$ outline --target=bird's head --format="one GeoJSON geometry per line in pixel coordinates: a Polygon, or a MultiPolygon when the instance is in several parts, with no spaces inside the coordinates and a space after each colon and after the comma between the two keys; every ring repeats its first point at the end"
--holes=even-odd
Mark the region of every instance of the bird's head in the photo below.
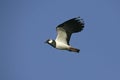
{"type": "Polygon", "coordinates": [[[51,39],[49,39],[45,41],[45,43],[52,44],[53,40],[51,39]]]}
{"type": "Polygon", "coordinates": [[[49,39],[44,42],[54,47],[56,46],[56,44],[55,40],[49,39]]]}

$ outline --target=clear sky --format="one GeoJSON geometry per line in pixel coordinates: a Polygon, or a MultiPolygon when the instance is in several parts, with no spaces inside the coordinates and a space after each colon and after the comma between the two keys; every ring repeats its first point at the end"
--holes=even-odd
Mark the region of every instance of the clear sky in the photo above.
{"type": "Polygon", "coordinates": [[[120,24],[120,0],[0,0],[0,80],[120,80],[120,24]],[[70,44],[75,47],[80,49],[82,51],[78,54],[72,53],[72,52],[57,50],[46,44],[44,42],[49,38],[55,39],[56,35],[56,31],[55,29],[57,25],[67,20],[79,16],[84,19],[85,23],[85,27],[83,31],[79,33],[73,34],[70,44]]]}

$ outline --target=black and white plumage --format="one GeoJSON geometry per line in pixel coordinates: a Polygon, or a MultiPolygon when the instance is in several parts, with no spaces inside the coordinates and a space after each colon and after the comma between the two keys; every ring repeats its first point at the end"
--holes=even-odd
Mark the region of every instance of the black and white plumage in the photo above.
{"type": "Polygon", "coordinates": [[[79,52],[80,50],[76,48],[73,48],[72,45],[71,47],[69,43],[72,33],[76,33],[82,31],[84,27],[84,22],[81,18],[80,20],[80,17],[76,17],[78,18],[73,18],[67,21],[65,21],[65,22],[61,24],[56,27],[57,35],[56,39],[55,40],[49,39],[45,42],[47,43],[53,47],[61,50],[66,50],[74,52],[79,52]]]}

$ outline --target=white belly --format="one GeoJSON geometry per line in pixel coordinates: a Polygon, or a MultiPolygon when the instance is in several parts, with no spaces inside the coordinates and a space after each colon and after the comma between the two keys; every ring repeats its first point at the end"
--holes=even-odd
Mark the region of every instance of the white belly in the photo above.
{"type": "Polygon", "coordinates": [[[59,49],[64,50],[68,50],[70,46],[66,44],[60,42],[56,42],[56,48],[59,49]]]}

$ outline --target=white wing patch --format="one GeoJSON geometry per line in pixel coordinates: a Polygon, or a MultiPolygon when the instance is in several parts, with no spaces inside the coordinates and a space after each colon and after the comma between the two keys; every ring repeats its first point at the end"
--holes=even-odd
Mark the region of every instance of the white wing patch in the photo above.
{"type": "Polygon", "coordinates": [[[60,42],[66,44],[67,44],[67,40],[65,39],[67,39],[67,35],[64,29],[60,28],[57,28],[57,33],[58,33],[55,41],[60,42]]]}

